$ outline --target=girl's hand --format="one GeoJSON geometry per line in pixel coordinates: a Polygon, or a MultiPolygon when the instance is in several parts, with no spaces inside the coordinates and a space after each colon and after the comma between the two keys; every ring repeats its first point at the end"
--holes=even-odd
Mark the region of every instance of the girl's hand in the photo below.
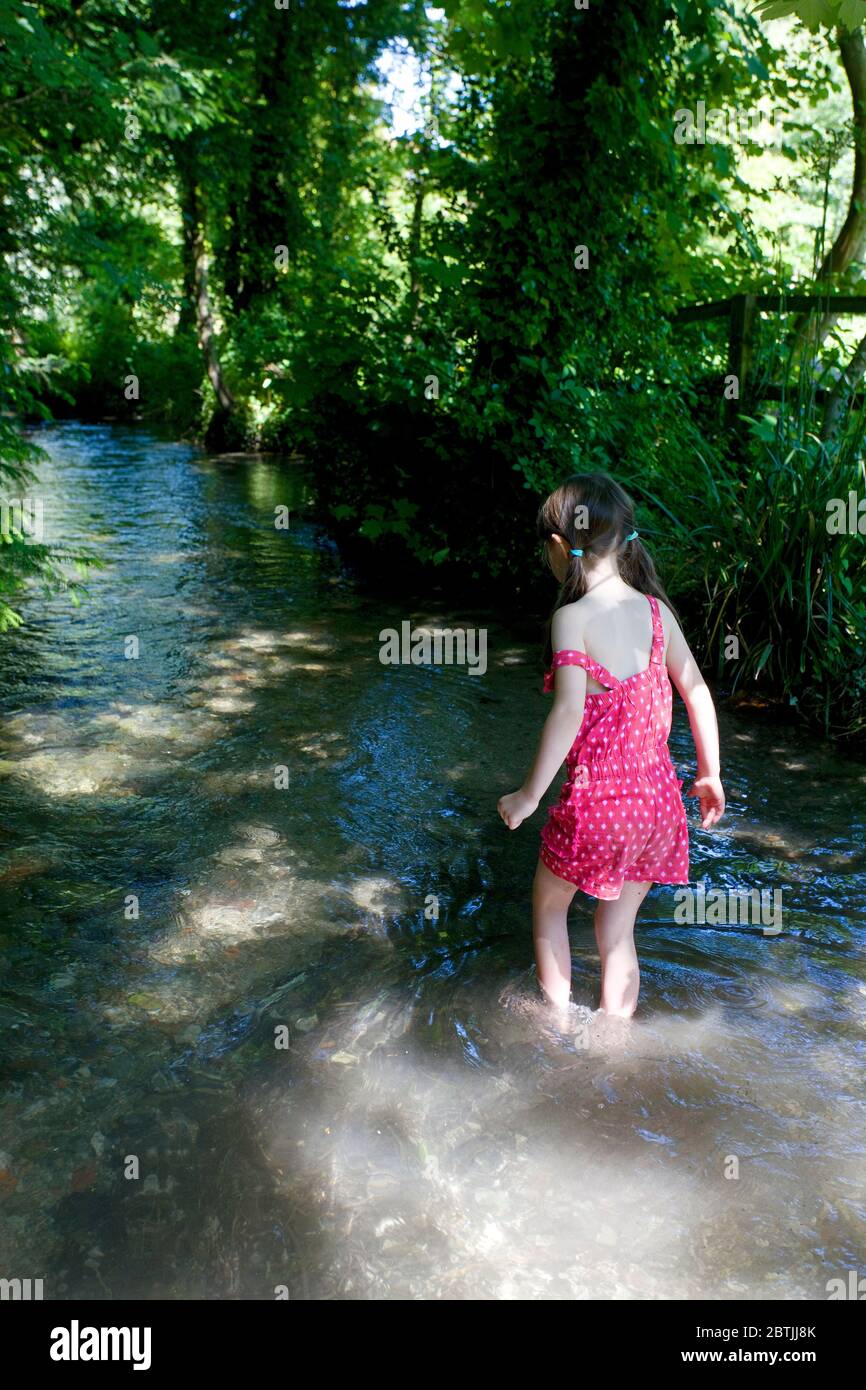
{"type": "Polygon", "coordinates": [[[523,821],[537,809],[538,802],[529,797],[521,789],[500,798],[497,809],[501,817],[510,830],[516,830],[523,821]]]}
{"type": "Polygon", "coordinates": [[[701,824],[704,829],[709,828],[720,820],[724,813],[726,804],[725,795],[720,778],[716,776],[704,776],[696,779],[688,794],[699,798],[702,819],[701,824]]]}

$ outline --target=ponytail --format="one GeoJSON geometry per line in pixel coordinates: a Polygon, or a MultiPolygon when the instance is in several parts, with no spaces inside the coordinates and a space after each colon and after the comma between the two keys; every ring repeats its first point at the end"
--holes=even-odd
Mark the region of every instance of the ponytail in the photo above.
{"type": "Polygon", "coordinates": [[[560,608],[584,597],[587,591],[587,572],[594,558],[616,551],[620,577],[635,590],[661,600],[676,616],[676,611],[662,587],[651,556],[634,527],[634,513],[632,500],[615,480],[604,474],[584,474],[570,478],[548,497],[539,510],[537,524],[538,536],[546,541],[557,534],[567,541],[569,549],[569,565],[548,624],[544,666],[549,667],[552,659],[551,627],[553,614],[560,608]],[[582,517],[582,524],[578,527],[575,520],[582,517]]]}

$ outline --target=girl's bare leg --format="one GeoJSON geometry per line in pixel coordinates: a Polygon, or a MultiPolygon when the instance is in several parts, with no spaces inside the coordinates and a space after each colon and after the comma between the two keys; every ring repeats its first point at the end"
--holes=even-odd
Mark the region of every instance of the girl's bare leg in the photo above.
{"type": "Polygon", "coordinates": [[[633,933],[637,911],[652,884],[651,882],[625,882],[619,898],[614,901],[599,900],[595,914],[595,931],[602,969],[600,1007],[606,1014],[627,1018],[632,1017],[637,1004],[640,977],[633,933]]]}
{"type": "Polygon", "coordinates": [[[533,936],[538,980],[545,996],[554,1005],[564,1007],[569,1003],[571,988],[571,959],[567,923],[567,910],[576,890],[575,886],[559,878],[539,859],[533,886],[533,936]]]}

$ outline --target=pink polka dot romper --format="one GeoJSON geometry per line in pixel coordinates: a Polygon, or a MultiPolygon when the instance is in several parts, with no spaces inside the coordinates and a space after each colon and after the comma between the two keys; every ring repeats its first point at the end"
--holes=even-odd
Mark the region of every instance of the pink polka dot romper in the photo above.
{"type": "Polygon", "coordinates": [[[584,651],[558,650],[544,682],[544,692],[552,692],[556,667],[567,664],[582,666],[606,690],[586,695],[585,711],[577,736],[566,758],[567,779],[542,831],[540,857],[549,870],[598,899],[617,900],[625,881],[683,884],[688,882],[688,834],[685,813],[667,742],[672,720],[672,688],[664,661],[664,633],[657,600],[648,594],[653,631],[650,661],[646,669],[621,682],[584,651]]]}

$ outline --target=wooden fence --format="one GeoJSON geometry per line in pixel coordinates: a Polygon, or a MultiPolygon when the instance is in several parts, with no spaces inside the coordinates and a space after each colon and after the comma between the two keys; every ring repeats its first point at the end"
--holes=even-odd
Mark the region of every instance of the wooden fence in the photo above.
{"type": "MultiPolygon", "coordinates": [[[[729,421],[735,417],[748,399],[757,314],[763,311],[779,314],[816,312],[822,314],[866,316],[866,295],[762,294],[739,293],[718,301],[685,307],[674,313],[673,322],[686,323],[721,318],[728,318],[728,359],[727,374],[736,376],[739,384],[739,400],[726,400],[726,415],[729,421]]],[[[781,387],[770,385],[761,393],[768,399],[780,399],[783,393],[781,387]]],[[[822,389],[817,389],[817,399],[823,399],[827,393],[822,389]]]]}

